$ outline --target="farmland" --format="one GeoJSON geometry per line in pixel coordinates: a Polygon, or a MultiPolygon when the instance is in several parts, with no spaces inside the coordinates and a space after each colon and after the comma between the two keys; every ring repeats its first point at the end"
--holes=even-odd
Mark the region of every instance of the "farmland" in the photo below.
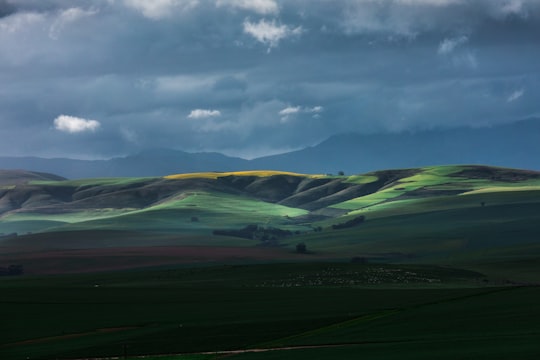
{"type": "Polygon", "coordinates": [[[312,175],[265,171],[181,174],[151,178],[62,179],[53,175],[20,172],[4,173],[0,193],[0,267],[20,266],[24,276],[0,276],[2,326],[0,348],[1,359],[70,359],[91,357],[171,355],[162,359],[216,359],[222,357],[244,359],[327,359],[361,357],[389,359],[468,358],[537,358],[534,339],[540,335],[540,314],[537,305],[540,295],[540,172],[479,166],[436,166],[416,169],[389,170],[353,175],[312,175]]]}
{"type": "MultiPolygon", "coordinates": [[[[490,353],[503,350],[505,354],[539,334],[537,299],[540,294],[537,287],[486,287],[482,274],[457,269],[407,265],[372,265],[344,263],[281,264],[261,265],[229,265],[47,277],[26,277],[1,282],[2,300],[2,317],[11,326],[2,328],[1,352],[10,359],[69,358],[121,355],[125,344],[131,355],[195,353],[261,348],[268,349],[299,348],[265,353],[248,353],[236,356],[243,358],[265,358],[269,356],[310,356],[313,350],[303,347],[323,344],[328,345],[321,358],[330,358],[339,354],[355,355],[384,353],[393,358],[388,350],[411,352],[420,343],[427,354],[433,354],[436,348],[452,350],[455,341],[467,344],[460,352],[464,354],[489,344],[490,353]]],[[[535,354],[531,348],[523,347],[517,353],[525,355],[535,354]]]]}

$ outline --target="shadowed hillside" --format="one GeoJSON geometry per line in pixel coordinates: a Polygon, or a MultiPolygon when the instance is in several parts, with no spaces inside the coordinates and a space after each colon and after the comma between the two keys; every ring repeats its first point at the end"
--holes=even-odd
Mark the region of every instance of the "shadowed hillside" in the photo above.
{"type": "Polygon", "coordinates": [[[359,258],[363,261],[422,262],[464,265],[473,263],[480,268],[509,261],[521,264],[517,268],[533,266],[540,257],[539,230],[536,225],[540,219],[540,173],[535,171],[479,166],[438,166],[423,168],[379,171],[349,176],[311,175],[272,171],[218,172],[181,174],[148,178],[113,178],[65,180],[52,175],[2,171],[0,199],[0,259],[17,256],[21,261],[39,251],[43,268],[55,268],[49,263],[63,259],[56,251],[76,249],[84,259],[84,249],[93,249],[88,259],[126,257],[105,263],[125,267],[147,264],[201,261],[244,261],[248,259],[288,259],[302,253],[309,259],[344,259],[359,258]],[[160,252],[146,259],[144,249],[157,246],[182,247],[191,255],[172,257],[160,252]],[[127,254],[138,259],[133,263],[127,254]],[[129,252],[115,250],[131,248],[129,252]]]}
{"type": "Polygon", "coordinates": [[[393,170],[375,172],[365,176],[373,176],[374,180],[366,183],[351,181],[349,177],[316,176],[287,173],[279,173],[261,176],[250,173],[216,173],[213,177],[203,173],[173,176],[162,178],[111,178],[65,181],[61,178],[52,176],[47,177],[31,173],[25,177],[18,171],[3,171],[2,182],[7,186],[0,195],[1,214],[18,213],[58,213],[82,210],[107,208],[124,209],[142,209],[167,203],[189,195],[193,192],[215,192],[252,198],[258,200],[312,211],[379,191],[403,178],[413,175],[421,170],[393,170]]]}

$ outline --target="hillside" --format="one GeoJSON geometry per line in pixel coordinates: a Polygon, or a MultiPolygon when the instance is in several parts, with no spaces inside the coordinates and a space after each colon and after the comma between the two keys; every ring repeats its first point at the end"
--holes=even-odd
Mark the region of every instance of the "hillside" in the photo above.
{"type": "Polygon", "coordinates": [[[64,178],[53,174],[36,172],[21,170],[0,170],[0,186],[12,186],[24,184],[30,181],[39,180],[49,180],[54,181],[67,180],[64,178]]]}
{"type": "Polygon", "coordinates": [[[535,268],[540,260],[539,229],[536,225],[540,219],[540,172],[482,166],[439,166],[422,168],[380,171],[349,176],[309,175],[283,172],[257,171],[225,173],[196,173],[147,178],[112,178],[73,180],[47,179],[21,181],[13,173],[5,172],[0,197],[0,261],[25,262],[30,272],[56,272],[64,257],[80,260],[61,271],[80,271],[83,263],[86,271],[101,268],[123,268],[187,262],[265,260],[311,260],[360,258],[369,261],[434,263],[467,267],[476,270],[497,270],[502,262],[515,278],[539,281],[534,274],[526,273],[527,268],[535,268]],[[295,248],[300,242],[307,246],[307,255],[296,254],[295,248]]]}

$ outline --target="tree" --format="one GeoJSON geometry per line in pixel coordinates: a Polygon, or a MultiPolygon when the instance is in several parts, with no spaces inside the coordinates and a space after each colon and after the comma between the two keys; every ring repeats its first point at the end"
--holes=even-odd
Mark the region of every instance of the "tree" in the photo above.
{"type": "Polygon", "coordinates": [[[305,243],[301,242],[296,245],[296,252],[299,253],[303,254],[307,252],[307,247],[305,243]]]}
{"type": "Polygon", "coordinates": [[[339,171],[338,174],[340,176],[344,176],[345,175],[344,171],[339,171]]]}

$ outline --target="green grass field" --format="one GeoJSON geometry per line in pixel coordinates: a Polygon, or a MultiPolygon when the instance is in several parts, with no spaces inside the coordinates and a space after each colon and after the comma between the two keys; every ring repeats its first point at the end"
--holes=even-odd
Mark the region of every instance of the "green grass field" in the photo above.
{"type": "Polygon", "coordinates": [[[203,229],[211,233],[212,229],[219,228],[232,228],[241,227],[251,223],[260,224],[266,226],[284,226],[291,229],[292,222],[288,219],[308,214],[306,210],[284,206],[246,197],[218,193],[196,192],[191,192],[175,198],[142,209],[124,208],[111,208],[87,209],[78,211],[57,213],[30,212],[9,214],[2,217],[2,229],[4,233],[42,230],[51,231],[99,229],[135,230],[164,232],[179,231],[186,232],[195,231],[203,229]],[[197,217],[197,222],[190,221],[193,217],[197,217]]]}
{"type": "Polygon", "coordinates": [[[365,356],[393,359],[436,356],[437,352],[444,358],[486,358],[514,354],[520,358],[531,358],[539,353],[530,343],[540,335],[540,310],[536,305],[540,297],[540,287],[488,287],[482,280],[482,274],[455,269],[407,265],[370,265],[339,263],[308,263],[205,267],[149,271],[138,271],[50,277],[1,279],[1,317],[6,325],[0,329],[0,354],[3,359],[44,359],[122,356],[125,347],[130,355],[169,354],[191,354],[170,359],[217,359],[225,354],[204,355],[199,353],[239,350],[269,349],[273,351],[230,354],[226,357],[254,359],[278,358],[282,359],[311,358],[324,359],[365,356]],[[410,276],[416,282],[405,283],[402,276],[410,276]],[[323,346],[315,350],[309,346],[323,346]]]}

